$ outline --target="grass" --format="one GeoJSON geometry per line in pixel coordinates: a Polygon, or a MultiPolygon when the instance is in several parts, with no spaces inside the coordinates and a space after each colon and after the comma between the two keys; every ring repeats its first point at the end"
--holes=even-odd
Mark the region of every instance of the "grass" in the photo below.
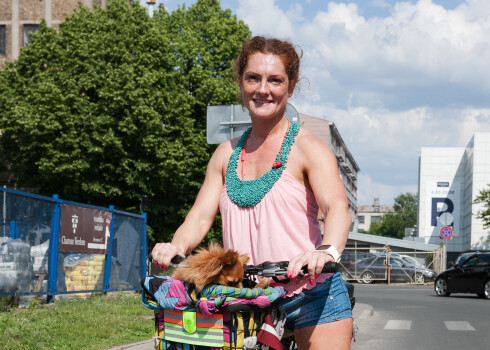
{"type": "Polygon", "coordinates": [[[0,307],[0,349],[40,349],[75,349],[100,350],[112,347],[150,339],[153,333],[154,324],[152,320],[153,312],[141,303],[141,293],[118,292],[105,295],[98,295],[85,299],[58,300],[50,304],[39,304],[35,298],[25,308],[0,307]]]}

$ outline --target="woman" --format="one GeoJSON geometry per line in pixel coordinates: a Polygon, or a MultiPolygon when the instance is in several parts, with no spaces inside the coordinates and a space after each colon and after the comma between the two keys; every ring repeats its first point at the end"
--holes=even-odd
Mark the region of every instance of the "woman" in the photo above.
{"type": "Polygon", "coordinates": [[[224,142],[217,149],[210,160],[203,185],[191,210],[175,234],[171,243],[159,243],[152,250],[152,259],[161,266],[167,266],[175,255],[185,256],[198,246],[209,230],[219,207],[222,216],[224,248],[236,250],[251,257],[250,263],[257,264],[266,261],[289,261],[288,274],[292,281],[285,286],[288,294],[282,305],[287,317],[286,328],[294,332],[299,349],[349,349],[352,332],[352,314],[345,284],[339,274],[320,274],[325,263],[337,260],[345,246],[351,221],[343,184],[339,177],[336,160],[327,146],[311,134],[285,118],[286,106],[298,80],[300,59],[294,47],[288,42],[260,37],[255,37],[245,42],[235,64],[235,68],[243,105],[250,113],[252,126],[241,138],[224,142]],[[323,239],[317,220],[318,209],[326,216],[323,239]],[[308,275],[301,276],[300,269],[308,265],[308,275]]]}

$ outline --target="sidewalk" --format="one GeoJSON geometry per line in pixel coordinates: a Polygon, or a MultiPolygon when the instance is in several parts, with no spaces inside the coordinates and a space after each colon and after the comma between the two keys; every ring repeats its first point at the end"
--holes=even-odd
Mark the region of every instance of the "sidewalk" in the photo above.
{"type": "MultiPolygon", "coordinates": [[[[373,314],[373,309],[369,304],[356,303],[354,308],[353,313],[354,320],[358,325],[365,320],[369,319],[373,314]]],[[[137,343],[129,344],[121,346],[113,347],[107,350],[154,350],[154,342],[152,338],[148,340],[142,341],[137,343]]]]}

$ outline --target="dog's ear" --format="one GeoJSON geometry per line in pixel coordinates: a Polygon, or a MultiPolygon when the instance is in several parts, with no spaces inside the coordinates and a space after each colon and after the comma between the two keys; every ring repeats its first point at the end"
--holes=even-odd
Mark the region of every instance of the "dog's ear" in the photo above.
{"type": "Polygon", "coordinates": [[[247,263],[250,259],[251,258],[247,255],[239,255],[238,259],[239,259],[240,262],[244,265],[248,264],[247,263]]]}
{"type": "Polygon", "coordinates": [[[239,255],[236,251],[230,250],[224,250],[223,249],[222,254],[219,258],[219,259],[223,265],[234,265],[237,261],[239,259],[239,255]]]}

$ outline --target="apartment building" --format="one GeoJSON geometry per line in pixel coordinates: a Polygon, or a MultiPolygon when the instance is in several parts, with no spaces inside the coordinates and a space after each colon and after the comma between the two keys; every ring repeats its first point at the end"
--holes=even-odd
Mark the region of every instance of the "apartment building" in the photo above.
{"type": "Polygon", "coordinates": [[[106,7],[106,0],[0,0],[0,67],[4,65],[6,61],[14,60],[18,58],[22,47],[28,45],[32,33],[38,30],[42,19],[45,19],[47,25],[51,27],[58,28],[60,23],[64,20],[65,16],[70,13],[79,8],[79,3],[89,8],[96,6],[106,7]]]}

